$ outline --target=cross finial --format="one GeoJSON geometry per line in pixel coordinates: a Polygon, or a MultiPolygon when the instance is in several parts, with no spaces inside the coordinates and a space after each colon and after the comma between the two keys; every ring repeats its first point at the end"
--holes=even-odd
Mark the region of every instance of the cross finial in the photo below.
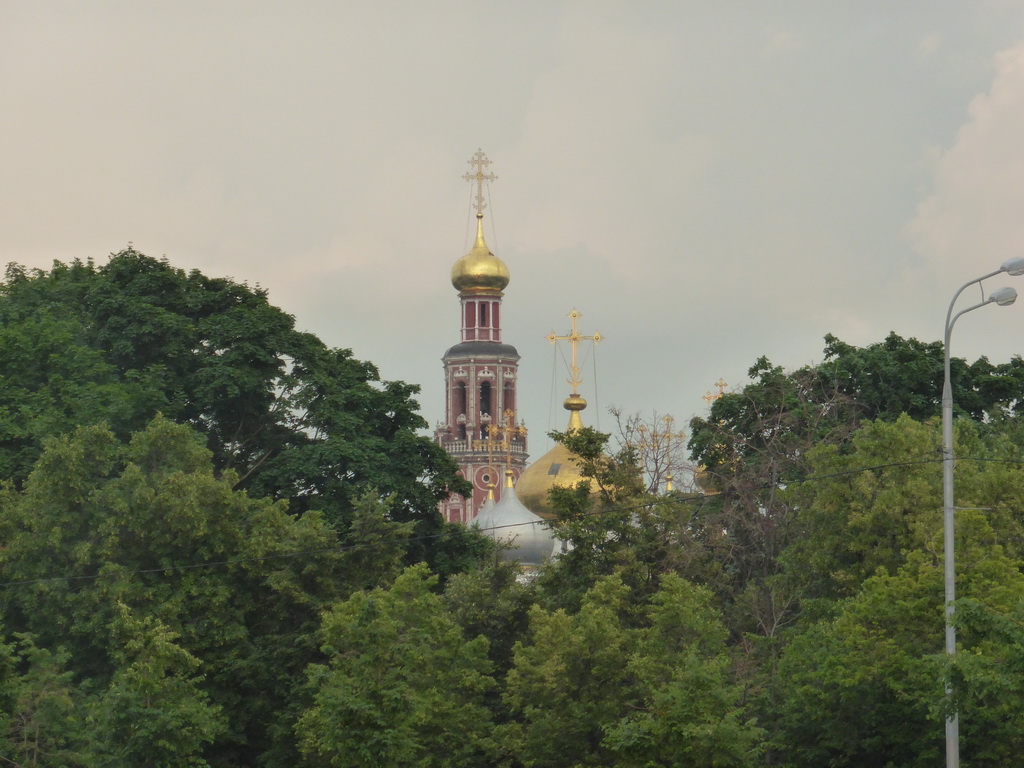
{"type": "Polygon", "coordinates": [[[659,419],[665,426],[663,432],[656,423],[650,428],[642,422],[635,428],[640,437],[636,442],[631,439],[626,441],[628,446],[645,450],[660,452],[669,447],[686,439],[686,434],[682,431],[675,431],[675,418],[671,415],[665,415],[659,419]]]}
{"type": "Polygon", "coordinates": [[[474,206],[479,217],[486,206],[484,187],[485,183],[494,182],[498,177],[492,172],[484,172],[492,163],[482,150],[478,149],[467,163],[473,170],[464,174],[463,179],[476,185],[476,192],[474,196],[474,206]]]}
{"type": "Polygon", "coordinates": [[[527,434],[527,428],[521,424],[517,423],[516,415],[514,410],[509,409],[504,412],[504,422],[500,424],[491,423],[486,430],[486,445],[488,452],[488,465],[494,470],[493,453],[495,449],[502,450],[506,452],[505,462],[507,471],[511,471],[511,456],[516,438],[524,438],[527,434]]]}
{"type": "Polygon", "coordinates": [[[725,392],[725,388],[728,386],[724,379],[720,377],[720,379],[714,385],[719,389],[715,394],[709,391],[702,397],[709,405],[718,399],[722,397],[725,392]]]}
{"type": "Polygon", "coordinates": [[[559,336],[552,332],[546,337],[552,345],[559,340],[569,341],[572,349],[570,366],[571,378],[566,381],[572,386],[572,392],[574,396],[578,395],[578,387],[582,383],[579,377],[580,368],[577,364],[577,347],[580,341],[591,340],[596,344],[605,338],[597,331],[591,336],[582,335],[577,328],[577,321],[582,315],[575,308],[567,315],[572,321],[572,329],[568,336],[559,336]]]}

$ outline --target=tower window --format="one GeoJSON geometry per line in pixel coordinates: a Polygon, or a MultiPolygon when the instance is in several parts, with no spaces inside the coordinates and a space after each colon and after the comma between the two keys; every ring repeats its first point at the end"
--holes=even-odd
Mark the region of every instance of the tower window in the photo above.
{"type": "Polygon", "coordinates": [[[479,326],[485,328],[489,326],[488,317],[488,307],[489,305],[485,302],[481,302],[479,305],[479,326]]]}
{"type": "Polygon", "coordinates": [[[503,394],[503,410],[508,410],[515,411],[516,407],[514,393],[514,387],[510,382],[505,384],[503,394]]]}
{"type": "Polygon", "coordinates": [[[490,382],[482,382],[480,389],[480,414],[490,414],[492,411],[491,393],[492,388],[490,382]]]}
{"type": "Polygon", "coordinates": [[[452,420],[458,423],[458,432],[460,439],[466,439],[465,417],[461,420],[458,418],[465,415],[467,406],[467,390],[465,382],[460,382],[455,385],[453,396],[453,408],[455,412],[452,420]]]}

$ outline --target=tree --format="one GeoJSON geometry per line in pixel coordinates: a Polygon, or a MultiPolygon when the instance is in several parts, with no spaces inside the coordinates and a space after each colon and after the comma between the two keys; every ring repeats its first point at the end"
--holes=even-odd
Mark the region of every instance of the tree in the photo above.
{"type": "Polygon", "coordinates": [[[490,750],[491,715],[482,702],[494,684],[487,655],[487,640],[481,637],[466,641],[460,628],[445,610],[443,598],[431,591],[438,581],[421,565],[406,570],[390,588],[356,593],[324,614],[320,637],[328,661],[308,668],[313,702],[296,723],[300,748],[310,766],[457,766],[482,764],[490,750]]]}
{"type": "Polygon", "coordinates": [[[0,292],[0,474],[21,484],[41,452],[44,439],[83,425],[106,424],[122,439],[142,428],[158,413],[203,432],[218,470],[234,470],[238,487],[263,495],[289,499],[294,515],[318,508],[342,528],[356,498],[369,489],[392,498],[392,513],[401,519],[420,521],[423,533],[440,529],[437,501],[467,488],[456,476],[456,465],[440,447],[415,432],[427,425],[416,412],[415,387],[397,382],[381,382],[373,365],[355,360],[348,350],[330,349],[312,334],[296,332],[293,318],[269,304],[265,291],[193,271],[188,273],[128,248],[99,267],[90,262],[55,263],[49,272],[10,265],[0,292]]]}
{"type": "Polygon", "coordinates": [[[0,761],[11,766],[88,766],[87,725],[83,714],[89,699],[74,686],[72,673],[68,670],[69,654],[61,649],[53,651],[37,647],[32,637],[24,633],[16,633],[12,643],[0,645],[0,761]]]}
{"type": "MultiPolygon", "coordinates": [[[[783,558],[787,571],[800,580],[804,597],[834,599],[853,596],[865,580],[880,571],[893,575],[912,551],[937,547],[935,536],[942,530],[941,441],[940,426],[933,421],[924,425],[905,415],[892,422],[868,422],[843,445],[823,445],[808,454],[811,476],[790,491],[796,505],[793,542],[783,558]]],[[[967,420],[956,425],[957,462],[956,466],[958,507],[985,509],[992,543],[1014,558],[1024,557],[1024,476],[1020,471],[1021,451],[1008,440],[987,431],[985,436],[967,420]]]]}
{"type": "Polygon", "coordinates": [[[610,411],[616,422],[616,440],[619,450],[632,450],[645,479],[647,493],[660,493],[671,480],[675,485],[691,490],[694,480],[695,468],[688,460],[686,454],[686,435],[676,429],[674,417],[668,414],[663,415],[653,412],[647,417],[637,413],[626,414],[620,409],[611,407],[610,411]]]}
{"type": "Polygon", "coordinates": [[[1024,724],[1024,686],[1013,670],[1018,664],[1020,629],[1010,629],[1024,594],[1024,582],[1018,562],[1007,558],[998,546],[979,546],[992,532],[978,511],[963,511],[959,521],[963,555],[972,567],[963,569],[958,580],[958,622],[961,647],[956,668],[946,669],[942,649],[943,619],[942,563],[935,553],[916,549],[893,575],[881,571],[868,579],[856,595],[840,603],[835,616],[812,623],[786,648],[780,666],[777,711],[783,729],[777,743],[782,764],[797,766],[872,765],[930,766],[941,760],[943,721],[947,713],[942,679],[952,680],[960,716],[963,751],[973,765],[994,767],[1015,763],[1022,748],[1021,729],[1024,724]],[[960,611],[959,604],[976,606],[972,611],[960,611]]]}
{"type": "MultiPolygon", "coordinates": [[[[719,482],[718,473],[730,473],[744,465],[757,464],[767,480],[799,478],[806,450],[819,443],[839,443],[863,421],[874,420],[892,421],[904,413],[919,421],[939,415],[943,375],[944,350],[941,342],[926,343],[891,334],[882,342],[859,348],[845,343],[830,334],[825,337],[824,362],[787,372],[762,356],[748,372],[753,382],[737,392],[725,393],[713,403],[708,418],[691,419],[691,455],[711,475],[711,483],[719,482]]],[[[1017,413],[1024,396],[1024,360],[1017,356],[1008,363],[993,365],[984,357],[971,364],[957,357],[950,361],[958,411],[976,421],[1017,413]]]]}
{"type": "MultiPolygon", "coordinates": [[[[940,415],[944,357],[944,349],[941,341],[927,343],[890,333],[884,341],[860,348],[847,344],[830,334],[825,337],[825,360],[817,369],[821,376],[835,382],[841,392],[850,397],[858,404],[863,418],[893,420],[904,413],[917,420],[923,420],[940,415]]],[[[951,358],[951,380],[957,394],[955,405],[959,412],[979,421],[1004,410],[1016,414],[1024,401],[1024,361],[1017,355],[1007,363],[994,365],[983,357],[970,364],[960,358],[951,358]]]]}
{"type": "MultiPolygon", "coordinates": [[[[128,715],[112,706],[143,695],[147,681],[156,678],[174,706],[153,715],[181,718],[194,734],[179,757],[184,763],[209,734],[221,733],[202,755],[212,766],[262,763],[279,767],[296,762],[291,724],[303,705],[300,693],[306,665],[320,658],[315,637],[321,610],[356,586],[388,576],[386,553],[380,569],[357,570],[362,562],[339,550],[337,534],[313,511],[297,519],[288,514],[284,503],[252,498],[235,488],[231,471],[217,478],[201,437],[187,427],[159,418],[125,445],[105,427],[89,427],[50,441],[21,491],[7,485],[0,497],[0,533],[6,546],[0,551],[0,606],[10,631],[31,633],[38,648],[67,651],[68,670],[80,690],[112,690],[104,716],[111,722],[128,715]],[[214,726],[222,717],[226,731],[214,726]]],[[[357,532],[352,536],[370,542],[375,537],[357,532]]]]}
{"type": "Polygon", "coordinates": [[[91,738],[91,751],[100,756],[103,765],[137,768],[177,768],[181,766],[208,766],[202,755],[205,747],[224,731],[226,725],[220,715],[220,707],[212,705],[202,688],[201,661],[177,644],[175,634],[155,618],[135,618],[123,603],[118,606],[119,616],[111,630],[120,647],[114,650],[116,669],[106,690],[92,707],[91,718],[97,727],[91,738]]]}
{"type": "Polygon", "coordinates": [[[715,610],[710,607],[710,593],[673,575],[665,576],[658,592],[639,602],[618,576],[602,577],[587,594],[578,613],[571,615],[561,609],[550,612],[536,605],[531,611],[529,635],[515,647],[515,662],[506,682],[505,701],[518,720],[508,731],[520,762],[531,767],[575,765],[602,766],[752,766],[757,755],[758,729],[746,720],[738,706],[739,690],[729,683],[730,667],[725,650],[726,633],[715,610]]]}
{"type": "MultiPolygon", "coordinates": [[[[741,603],[734,627],[769,636],[792,619],[799,590],[781,570],[780,557],[794,541],[811,552],[818,546],[816,539],[795,528],[798,509],[807,507],[794,493],[811,470],[810,458],[820,446],[831,446],[838,457],[852,452],[849,437],[863,424],[875,419],[892,422],[905,412],[920,420],[938,414],[941,391],[943,352],[941,344],[928,344],[890,334],[884,342],[859,349],[826,335],[825,362],[788,372],[761,357],[749,371],[752,382],[741,390],[724,394],[713,403],[708,417],[691,419],[690,450],[702,469],[701,482],[708,494],[698,516],[705,528],[704,538],[723,572],[732,576],[723,596],[741,603]],[[743,624],[743,614],[757,622],[743,624]]],[[[1002,422],[1014,419],[1024,381],[1024,365],[1019,358],[998,367],[983,358],[970,365],[956,358],[951,362],[962,414],[1002,422]]],[[[850,583],[856,585],[872,571],[850,574],[850,583]]]]}

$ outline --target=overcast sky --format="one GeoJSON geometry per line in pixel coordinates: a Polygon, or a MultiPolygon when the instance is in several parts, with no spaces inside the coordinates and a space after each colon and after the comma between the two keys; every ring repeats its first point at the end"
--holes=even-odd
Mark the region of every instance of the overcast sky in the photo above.
{"type": "MultiPolygon", "coordinates": [[[[305,329],[378,365],[384,377],[419,383],[423,415],[433,424],[443,415],[441,354],[458,340],[458,300],[449,280],[450,265],[471,246],[467,161],[479,146],[490,156],[495,174],[485,226],[488,243],[512,272],[503,307],[504,338],[522,354],[520,395],[535,457],[548,447],[545,430],[564,427],[565,373],[544,336],[569,330],[568,311],[582,311],[581,330],[605,335],[583,390],[593,407],[674,414],[682,423],[707,408],[702,397],[720,376],[736,388],[759,355],[789,368],[820,361],[826,332],[859,346],[882,340],[891,331],[929,341],[940,339],[946,306],[959,285],[1024,252],[1024,0],[777,0],[771,3],[716,0],[451,2],[225,1],[0,0],[0,261],[45,268],[55,259],[104,259],[127,245],[181,267],[259,285],[305,329]]],[[[1009,309],[986,307],[958,323],[953,354],[1004,361],[1024,351],[1024,300],[1009,309]]],[[[592,407],[585,421],[607,428],[611,419],[592,407]]]]}

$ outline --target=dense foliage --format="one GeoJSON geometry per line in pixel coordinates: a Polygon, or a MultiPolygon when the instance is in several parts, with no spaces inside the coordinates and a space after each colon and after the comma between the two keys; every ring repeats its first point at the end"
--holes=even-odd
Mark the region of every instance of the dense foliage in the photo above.
{"type": "Polygon", "coordinates": [[[288,766],[697,766],[931,766],[941,760],[943,720],[951,705],[960,712],[963,752],[974,768],[1015,764],[1024,744],[1024,494],[1021,363],[955,362],[960,407],[957,432],[958,660],[951,665],[943,652],[940,434],[936,416],[942,348],[894,336],[862,350],[828,337],[824,364],[788,372],[761,358],[744,390],[725,394],[692,426],[691,451],[703,467],[700,492],[660,494],[634,444],[611,453],[607,436],[589,429],[555,435],[575,453],[588,481],[551,493],[563,552],[528,579],[471,529],[441,526],[435,500],[459,485],[450,461],[422,436],[409,385],[379,382],[374,368],[303,333],[258,290],[178,270],[129,250],[101,266],[78,262],[43,272],[11,267],[0,301],[0,764],[17,766],[274,768],[288,766]]]}
{"type": "Polygon", "coordinates": [[[269,303],[265,292],[222,278],[209,278],[196,271],[188,273],[128,248],[100,266],[90,262],[55,263],[49,272],[10,265],[0,293],[0,476],[22,484],[40,454],[44,439],[80,425],[105,424],[121,439],[144,427],[157,413],[202,432],[217,469],[233,469],[236,486],[262,496],[288,499],[293,514],[319,508],[331,520],[344,521],[356,497],[369,488],[392,498],[396,514],[436,528],[436,503],[451,491],[464,489],[446,452],[416,432],[426,426],[413,399],[416,387],[397,382],[381,382],[374,365],[353,359],[349,351],[329,348],[313,335],[295,330],[294,319],[269,303]]]}

